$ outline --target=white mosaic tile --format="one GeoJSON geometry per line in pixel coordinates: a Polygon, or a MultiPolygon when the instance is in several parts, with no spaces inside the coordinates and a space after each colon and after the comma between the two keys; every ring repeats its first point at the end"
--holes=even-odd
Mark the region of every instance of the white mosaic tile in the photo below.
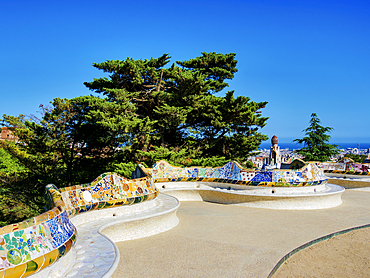
{"type": "MultiPolygon", "coordinates": [[[[141,219],[151,218],[159,215],[166,214],[169,210],[172,214],[174,209],[177,210],[179,202],[173,197],[162,194],[155,199],[147,202],[151,204],[140,203],[136,205],[132,205],[130,209],[130,213],[123,213],[119,216],[100,219],[95,219],[95,216],[88,215],[94,213],[94,211],[83,213],[87,217],[96,220],[91,222],[85,223],[77,226],[78,235],[76,243],[73,248],[76,255],[75,262],[65,273],[64,277],[78,278],[82,278],[86,277],[91,278],[110,277],[114,270],[112,267],[117,259],[119,261],[119,254],[116,253],[116,249],[113,242],[108,239],[98,231],[104,226],[108,226],[113,222],[129,222],[141,219]]],[[[160,228],[154,226],[150,229],[160,231],[160,228]]],[[[133,235],[138,238],[146,235],[133,235]]],[[[174,227],[178,222],[171,226],[170,228],[174,227]]],[[[80,224],[84,222],[79,220],[80,224]]]]}

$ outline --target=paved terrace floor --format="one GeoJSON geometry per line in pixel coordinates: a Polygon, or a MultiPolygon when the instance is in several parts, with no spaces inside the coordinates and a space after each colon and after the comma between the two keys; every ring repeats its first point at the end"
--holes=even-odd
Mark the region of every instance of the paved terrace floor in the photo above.
{"type": "Polygon", "coordinates": [[[121,255],[119,265],[112,277],[116,278],[121,277],[267,277],[270,272],[279,260],[286,254],[297,247],[312,240],[334,232],[370,223],[370,192],[351,190],[346,190],[342,196],[343,204],[335,208],[321,210],[297,211],[258,209],[202,202],[182,202],[178,212],[180,223],[170,231],[150,237],[129,241],[117,243],[121,255]]]}

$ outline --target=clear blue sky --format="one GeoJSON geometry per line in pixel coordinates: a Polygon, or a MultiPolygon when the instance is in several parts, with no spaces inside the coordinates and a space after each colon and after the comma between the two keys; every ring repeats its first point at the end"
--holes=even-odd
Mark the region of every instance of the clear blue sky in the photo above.
{"type": "Polygon", "coordinates": [[[162,1],[115,1],[111,0],[93,1],[18,1],[0,1],[0,90],[1,94],[0,115],[37,114],[39,104],[47,104],[55,97],[70,98],[91,93],[82,83],[103,76],[101,72],[91,66],[94,62],[131,57],[135,59],[157,57],[164,53],[170,53],[173,62],[198,57],[202,52],[237,53],[239,71],[228,88],[236,91],[236,95],[248,96],[254,101],[269,101],[261,115],[271,117],[262,132],[270,137],[276,134],[283,143],[303,136],[302,130],[308,126],[311,113],[315,112],[321,120],[323,125],[333,127],[331,143],[345,142],[370,143],[370,1],[284,1],[238,0],[220,1],[162,1]]]}

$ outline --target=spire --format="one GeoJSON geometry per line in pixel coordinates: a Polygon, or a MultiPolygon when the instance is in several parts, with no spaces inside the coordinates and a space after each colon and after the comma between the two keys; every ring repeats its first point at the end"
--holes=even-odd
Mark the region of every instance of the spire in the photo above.
{"type": "Polygon", "coordinates": [[[275,134],[271,139],[271,140],[272,145],[277,145],[278,143],[278,138],[275,134]]]}

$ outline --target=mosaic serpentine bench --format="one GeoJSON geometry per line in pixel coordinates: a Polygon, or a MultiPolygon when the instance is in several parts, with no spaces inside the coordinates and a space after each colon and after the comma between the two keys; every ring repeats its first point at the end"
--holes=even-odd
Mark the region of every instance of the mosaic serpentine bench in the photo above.
{"type": "Polygon", "coordinates": [[[338,206],[342,203],[341,196],[344,191],[343,187],[327,183],[327,179],[319,166],[315,163],[296,160],[290,166],[297,169],[277,169],[265,171],[245,169],[236,162],[230,162],[223,166],[215,168],[199,167],[175,167],[164,161],[159,161],[151,168],[146,168],[139,164],[132,177],[151,177],[160,191],[173,196],[182,201],[200,200],[219,203],[240,205],[250,207],[278,209],[320,209],[338,206]]]}
{"type": "Polygon", "coordinates": [[[67,277],[110,277],[119,260],[119,253],[113,242],[148,236],[171,229],[179,223],[176,214],[179,203],[177,199],[167,195],[160,194],[155,185],[160,186],[162,191],[184,200],[200,200],[254,207],[261,207],[279,209],[313,209],[337,206],[342,202],[340,197],[344,190],[342,187],[328,184],[320,168],[314,163],[304,163],[300,169],[257,171],[245,169],[235,162],[231,162],[222,167],[214,168],[192,167],[182,168],[172,166],[164,161],[159,161],[150,170],[139,165],[133,174],[133,179],[129,180],[112,173],[104,173],[91,183],[58,189],[53,185],[46,186],[47,212],[22,222],[0,228],[0,278],[33,276],[42,277],[59,277],[67,271],[67,277]]]}
{"type": "MultiPolygon", "coordinates": [[[[161,216],[169,212],[175,214],[179,203],[175,198],[168,196],[156,199],[159,193],[151,179],[146,177],[133,180],[123,178],[114,173],[104,173],[91,183],[58,189],[53,184],[46,187],[47,212],[22,222],[5,226],[0,228],[0,278],[17,277],[25,277],[33,274],[39,277],[57,277],[69,267],[76,255],[70,257],[70,251],[79,239],[76,226],[82,225],[94,220],[98,227],[95,232],[100,234],[106,230],[109,235],[112,226],[133,221],[142,221],[145,217],[141,212],[146,210],[147,218],[161,216]],[[111,217],[115,215],[119,216],[112,221],[111,217]],[[56,270],[52,269],[57,266],[56,270]]],[[[176,220],[164,229],[168,229],[179,223],[175,215],[176,220]]],[[[128,235],[133,238],[142,236],[134,235],[128,235]]],[[[98,256],[92,251],[93,256],[98,256]]],[[[153,234],[149,230],[148,235],[153,234]]],[[[134,229],[134,233],[138,231],[134,229]]]]}
{"type": "Polygon", "coordinates": [[[370,163],[356,163],[352,160],[348,158],[348,161],[338,162],[323,162],[319,163],[320,166],[326,174],[327,173],[340,174],[359,175],[370,176],[370,163]]]}

